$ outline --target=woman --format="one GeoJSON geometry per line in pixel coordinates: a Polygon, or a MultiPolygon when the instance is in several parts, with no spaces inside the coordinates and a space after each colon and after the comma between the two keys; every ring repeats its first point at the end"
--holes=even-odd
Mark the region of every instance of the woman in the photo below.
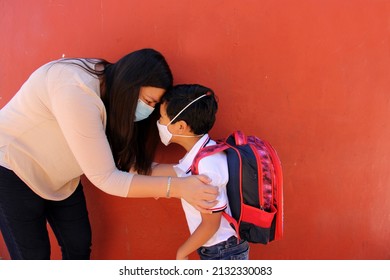
{"type": "Polygon", "coordinates": [[[149,177],[156,145],[159,138],[155,126],[159,111],[154,109],[167,89],[172,86],[172,75],[164,56],[152,49],[143,49],[128,54],[115,63],[100,59],[67,59],[51,62],[37,69],[29,78],[14,97],[0,111],[0,228],[12,259],[50,259],[50,244],[45,222],[50,224],[61,247],[63,259],[90,259],[91,230],[80,177],[83,173],[97,187],[109,194],[124,197],[170,197],[183,198],[204,212],[216,203],[217,189],[207,185],[207,178],[199,176],[185,179],[160,177],[149,177]],[[139,175],[127,173],[131,169],[135,170],[139,175]]]}

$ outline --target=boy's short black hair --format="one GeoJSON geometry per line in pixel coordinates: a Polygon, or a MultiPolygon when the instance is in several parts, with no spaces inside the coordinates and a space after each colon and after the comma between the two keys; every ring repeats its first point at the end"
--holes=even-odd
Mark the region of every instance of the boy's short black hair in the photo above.
{"type": "Polygon", "coordinates": [[[174,119],[172,123],[182,120],[186,122],[190,127],[193,133],[197,135],[208,133],[215,123],[218,106],[215,94],[212,89],[196,84],[183,84],[175,86],[166,92],[162,99],[162,103],[166,103],[166,113],[171,120],[185,107],[192,101],[201,96],[206,94],[207,95],[196,101],[187,108],[178,116],[174,119]]]}

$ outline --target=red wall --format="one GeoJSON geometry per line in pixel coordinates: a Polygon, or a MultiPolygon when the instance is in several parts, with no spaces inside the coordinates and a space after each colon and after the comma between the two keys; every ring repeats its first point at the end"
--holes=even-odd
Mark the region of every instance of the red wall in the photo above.
{"type": "MultiPolygon", "coordinates": [[[[285,239],[267,246],[252,245],[251,259],[390,259],[389,171],[390,161],[390,128],[388,118],[390,106],[390,2],[383,0],[278,0],[228,0],[170,1],[148,0],[97,1],[79,0],[1,0],[0,5],[0,107],[11,98],[31,72],[42,63],[65,56],[103,57],[113,61],[130,51],[145,47],[155,47],[165,55],[172,68],[176,83],[193,82],[204,84],[214,89],[219,96],[220,106],[217,123],[211,134],[216,138],[222,137],[236,129],[267,139],[277,148],[283,164],[285,186],[285,239]]],[[[173,259],[178,246],[188,234],[179,201],[175,199],[126,199],[109,196],[87,183],[86,191],[93,230],[93,259],[173,259]]],[[[185,152],[176,146],[160,151],[159,160],[168,162],[176,160],[185,152]]],[[[0,240],[0,257],[5,259],[9,257],[3,244],[0,240]]],[[[53,239],[53,259],[60,259],[60,253],[53,239]]]]}

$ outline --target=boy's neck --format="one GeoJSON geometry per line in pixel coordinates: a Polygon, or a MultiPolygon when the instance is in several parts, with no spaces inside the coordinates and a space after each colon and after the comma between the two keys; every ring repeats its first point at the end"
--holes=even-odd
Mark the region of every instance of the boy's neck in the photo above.
{"type": "MultiPolygon", "coordinates": [[[[192,149],[202,136],[198,136],[196,137],[187,138],[185,137],[180,137],[180,139],[177,139],[176,143],[180,145],[188,152],[192,149]]],[[[177,138],[179,138],[178,136],[177,138]]]]}

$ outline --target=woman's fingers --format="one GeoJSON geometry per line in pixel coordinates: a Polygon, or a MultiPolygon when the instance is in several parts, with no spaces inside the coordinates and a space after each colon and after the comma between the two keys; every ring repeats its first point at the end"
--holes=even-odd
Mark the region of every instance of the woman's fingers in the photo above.
{"type": "Polygon", "coordinates": [[[201,199],[210,202],[212,202],[216,200],[218,196],[219,192],[217,187],[210,186],[206,186],[201,194],[201,199]]]}
{"type": "Polygon", "coordinates": [[[199,201],[195,206],[196,209],[202,213],[210,213],[211,215],[212,211],[210,209],[214,207],[218,202],[219,201],[215,200],[216,196],[213,194],[205,194],[204,192],[203,196],[204,194],[205,199],[199,201]]]}
{"type": "Polygon", "coordinates": [[[187,177],[188,183],[185,188],[184,187],[185,192],[182,197],[199,211],[202,213],[211,213],[210,209],[218,203],[217,198],[219,194],[219,188],[214,186],[210,185],[209,186],[210,180],[207,176],[203,175],[193,176],[187,177]]]}
{"type": "Polygon", "coordinates": [[[202,182],[206,184],[208,184],[212,181],[211,180],[208,176],[204,175],[197,175],[196,177],[202,182]]]}

